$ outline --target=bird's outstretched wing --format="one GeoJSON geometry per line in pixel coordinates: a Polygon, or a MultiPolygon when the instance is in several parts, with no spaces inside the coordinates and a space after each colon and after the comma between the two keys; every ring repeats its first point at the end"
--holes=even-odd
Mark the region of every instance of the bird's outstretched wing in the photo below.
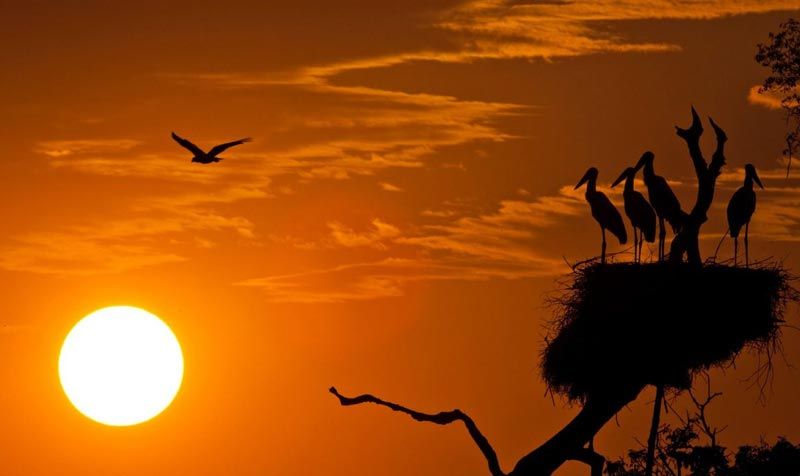
{"type": "Polygon", "coordinates": [[[209,150],[208,155],[210,157],[214,157],[229,148],[238,145],[252,141],[252,139],[248,137],[234,141],[221,144],[215,146],[209,150]]]}
{"type": "Polygon", "coordinates": [[[181,137],[176,134],[177,133],[172,132],[171,136],[177,143],[191,152],[196,156],[201,156],[205,155],[205,152],[197,146],[188,140],[181,137]]]}

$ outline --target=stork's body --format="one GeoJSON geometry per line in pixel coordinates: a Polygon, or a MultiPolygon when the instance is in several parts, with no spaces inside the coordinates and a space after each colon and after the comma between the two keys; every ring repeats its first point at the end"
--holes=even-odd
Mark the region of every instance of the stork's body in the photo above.
{"type": "Polygon", "coordinates": [[[634,262],[641,262],[641,251],[645,240],[651,243],[655,241],[656,218],[655,211],[642,194],[634,189],[634,181],[636,174],[636,169],[628,167],[612,185],[613,188],[625,178],[625,184],[623,194],[625,212],[629,219],[632,225],[634,237],[634,262]]]}
{"type": "Polygon", "coordinates": [[[650,202],[658,218],[659,230],[659,260],[663,260],[665,253],[665,240],[666,236],[665,221],[671,225],[674,233],[680,231],[684,215],[679,201],[665,178],[656,174],[653,167],[654,153],[647,151],[642,156],[636,166],[636,170],[643,168],[643,178],[648,190],[648,194],[650,202]]]}
{"type": "Polygon", "coordinates": [[[601,262],[605,263],[606,246],[607,247],[605,232],[607,229],[616,236],[621,245],[627,243],[627,234],[622,217],[617,209],[605,194],[596,190],[596,183],[598,174],[598,170],[592,166],[586,173],[580,181],[575,187],[576,190],[586,182],[587,186],[585,197],[590,206],[592,215],[601,227],[602,235],[601,262]]]}
{"type": "Polygon", "coordinates": [[[764,188],[753,165],[747,164],[745,167],[745,177],[743,186],[738,189],[733,195],[727,207],[727,216],[730,235],[734,241],[734,263],[736,264],[738,260],[738,237],[743,226],[745,229],[744,237],[745,245],[746,266],[749,266],[749,244],[748,240],[749,224],[756,207],[756,194],[754,190],[753,183],[755,182],[759,187],[764,188]]]}

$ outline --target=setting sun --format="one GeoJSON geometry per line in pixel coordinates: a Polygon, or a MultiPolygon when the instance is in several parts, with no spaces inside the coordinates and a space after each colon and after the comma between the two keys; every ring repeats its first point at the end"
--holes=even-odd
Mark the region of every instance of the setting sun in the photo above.
{"type": "Polygon", "coordinates": [[[183,358],[179,342],[169,327],[155,315],[138,308],[126,306],[116,306],[98,310],[86,316],[74,326],[64,341],[59,358],[59,374],[62,386],[71,403],[84,415],[105,425],[124,426],[137,424],[153,418],[170,405],[180,387],[183,375],[183,358]]]}

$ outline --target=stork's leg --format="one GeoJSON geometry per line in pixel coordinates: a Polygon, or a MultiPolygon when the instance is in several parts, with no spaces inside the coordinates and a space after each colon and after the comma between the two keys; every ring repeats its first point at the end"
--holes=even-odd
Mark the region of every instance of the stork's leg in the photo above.
{"type": "Polygon", "coordinates": [[[606,249],[607,245],[606,241],[605,228],[601,227],[602,237],[601,259],[601,263],[605,264],[606,260],[606,249]]]}
{"type": "Polygon", "coordinates": [[[738,237],[735,237],[734,240],[734,265],[735,267],[738,263],[738,237]]]}
{"type": "Polygon", "coordinates": [[[642,253],[644,240],[643,231],[640,230],[639,247],[638,256],[639,254],[639,261],[641,262],[642,257],[642,253]]]}
{"type": "Polygon", "coordinates": [[[664,222],[664,218],[659,217],[659,261],[663,261],[664,257],[665,247],[665,243],[666,231],[664,222]]]}
{"type": "Polygon", "coordinates": [[[746,267],[749,267],[749,241],[748,236],[749,226],[749,222],[745,224],[745,234],[744,239],[745,247],[746,267]]]}
{"type": "Polygon", "coordinates": [[[634,240],[634,246],[633,250],[634,254],[634,263],[638,263],[638,232],[636,228],[634,226],[633,230],[634,240]]]}

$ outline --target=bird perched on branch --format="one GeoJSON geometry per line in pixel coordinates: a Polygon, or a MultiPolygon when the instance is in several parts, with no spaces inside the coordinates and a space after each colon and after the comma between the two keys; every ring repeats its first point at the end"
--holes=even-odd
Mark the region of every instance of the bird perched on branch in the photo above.
{"type": "Polygon", "coordinates": [[[666,231],[664,223],[666,220],[671,226],[675,234],[680,230],[685,213],[684,215],[679,201],[664,177],[657,175],[654,170],[653,163],[655,157],[652,152],[646,151],[641,157],[634,170],[644,169],[643,174],[643,178],[648,190],[650,202],[658,218],[659,224],[659,260],[663,260],[665,255],[665,245],[666,231]]]}
{"type": "Polygon", "coordinates": [[[634,190],[634,180],[637,172],[635,168],[627,167],[612,185],[612,188],[616,186],[625,178],[625,184],[623,194],[625,212],[632,224],[634,235],[634,262],[641,262],[641,252],[644,240],[651,243],[655,241],[656,219],[656,215],[652,207],[640,192],[634,190]]]}
{"type": "Polygon", "coordinates": [[[627,242],[627,232],[622,218],[619,212],[605,194],[596,190],[596,183],[598,175],[598,169],[594,167],[590,167],[575,187],[576,190],[586,183],[587,186],[585,197],[590,206],[593,218],[598,222],[601,228],[602,234],[601,263],[605,263],[606,247],[606,229],[616,236],[622,246],[627,242]]]}
{"type": "Polygon", "coordinates": [[[757,174],[755,167],[751,164],[746,164],[744,184],[734,193],[727,207],[727,216],[730,235],[734,241],[734,262],[736,265],[738,258],[738,237],[743,226],[745,227],[745,233],[744,235],[746,266],[749,266],[749,245],[748,238],[749,224],[756,207],[756,195],[753,186],[754,181],[760,188],[764,188],[757,174]]]}
{"type": "Polygon", "coordinates": [[[172,132],[171,136],[178,144],[190,151],[193,155],[191,162],[206,164],[222,161],[223,159],[217,155],[231,147],[252,141],[250,137],[217,145],[212,148],[207,152],[204,151],[190,141],[179,136],[176,133],[172,132]]]}

